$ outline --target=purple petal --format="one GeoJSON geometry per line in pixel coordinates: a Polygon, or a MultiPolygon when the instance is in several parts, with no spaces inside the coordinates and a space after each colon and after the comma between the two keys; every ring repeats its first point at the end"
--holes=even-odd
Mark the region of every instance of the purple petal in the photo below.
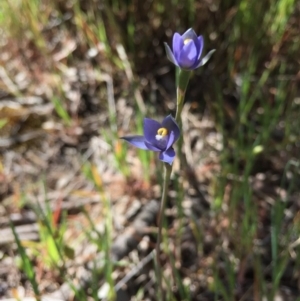
{"type": "Polygon", "coordinates": [[[182,37],[184,42],[186,39],[190,39],[194,41],[197,51],[197,54],[199,54],[200,48],[200,44],[198,38],[196,34],[192,28],[191,28],[185,32],[182,37]]]}
{"type": "Polygon", "coordinates": [[[177,66],[179,66],[179,65],[172,52],[170,48],[167,44],[168,43],[164,43],[167,56],[170,61],[177,66]]]}
{"type": "Polygon", "coordinates": [[[171,131],[169,135],[167,145],[165,149],[167,150],[171,148],[175,141],[175,136],[174,131],[171,131]]]}
{"type": "Polygon", "coordinates": [[[184,45],[183,40],[180,34],[176,33],[175,33],[173,37],[173,46],[172,44],[173,52],[174,56],[176,60],[178,60],[180,53],[184,45]]]}
{"type": "Polygon", "coordinates": [[[187,39],[190,39],[194,41],[194,43],[197,39],[197,36],[193,29],[191,28],[187,30],[182,36],[183,41],[187,39]]]}
{"type": "Polygon", "coordinates": [[[202,66],[207,63],[210,58],[215,51],[215,49],[212,50],[204,57],[200,61],[194,68],[198,68],[198,67],[202,66]]]}
{"type": "Polygon", "coordinates": [[[145,140],[151,144],[152,145],[156,143],[156,137],[158,129],[162,127],[162,125],[158,122],[152,119],[148,118],[144,118],[144,126],[143,124],[144,130],[144,134],[145,140]]]}
{"type": "Polygon", "coordinates": [[[173,148],[171,148],[165,151],[160,153],[159,155],[159,159],[162,161],[167,163],[171,165],[174,160],[175,156],[175,152],[173,148]]]}
{"type": "Polygon", "coordinates": [[[144,150],[148,150],[148,148],[145,143],[145,139],[144,136],[136,135],[137,136],[132,136],[120,137],[120,139],[123,139],[136,147],[144,150]]]}
{"type": "Polygon", "coordinates": [[[199,46],[198,52],[198,56],[197,58],[199,61],[203,50],[204,42],[203,36],[200,36],[197,38],[199,46]]]}
{"type": "Polygon", "coordinates": [[[155,151],[158,152],[158,151],[161,152],[162,150],[153,145],[146,141],[145,140],[145,144],[149,150],[155,151]]]}
{"type": "Polygon", "coordinates": [[[180,131],[179,127],[174,118],[170,115],[169,115],[163,120],[162,125],[162,127],[165,127],[168,131],[169,133],[173,132],[174,133],[174,137],[173,144],[178,139],[180,135],[180,131]]]}
{"type": "Polygon", "coordinates": [[[190,41],[185,45],[184,46],[180,54],[178,61],[180,67],[187,69],[193,66],[195,62],[197,59],[197,49],[195,45],[194,41],[190,41]]]}

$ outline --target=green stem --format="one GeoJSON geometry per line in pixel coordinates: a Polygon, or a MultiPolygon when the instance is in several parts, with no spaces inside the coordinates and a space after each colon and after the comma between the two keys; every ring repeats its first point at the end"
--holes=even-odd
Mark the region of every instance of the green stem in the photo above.
{"type": "MultiPolygon", "coordinates": [[[[181,115],[184,103],[184,102],[186,91],[189,81],[191,75],[191,71],[182,70],[178,69],[180,70],[177,70],[177,77],[176,81],[177,85],[177,103],[176,114],[175,119],[179,127],[181,132],[182,132],[182,128],[181,115]]],[[[185,158],[183,156],[182,150],[183,140],[183,136],[181,135],[177,143],[178,145],[177,150],[178,148],[179,168],[180,168],[185,158]]]]}
{"type": "Polygon", "coordinates": [[[185,91],[181,90],[181,88],[179,87],[177,87],[177,101],[176,114],[175,119],[177,123],[180,127],[181,129],[181,115],[183,107],[185,95],[185,91]]]}
{"type": "MultiPolygon", "coordinates": [[[[160,209],[157,224],[158,222],[158,231],[156,249],[157,278],[157,281],[159,289],[158,293],[159,295],[159,301],[165,301],[163,290],[163,286],[162,279],[163,281],[162,272],[162,267],[160,261],[160,246],[162,239],[162,232],[164,217],[164,213],[166,205],[167,199],[168,189],[172,170],[172,166],[167,163],[164,163],[164,176],[163,191],[161,201],[160,209]]],[[[186,89],[191,75],[191,71],[182,70],[178,70],[176,82],[177,88],[177,106],[175,119],[181,130],[182,127],[181,124],[181,115],[183,107],[186,89]]],[[[181,157],[181,153],[179,149],[179,157],[181,157]]]]}
{"type": "Polygon", "coordinates": [[[162,232],[164,217],[164,213],[167,201],[168,188],[169,186],[170,178],[172,170],[172,165],[167,164],[169,163],[164,163],[164,174],[163,191],[161,201],[159,214],[157,224],[158,222],[158,231],[156,249],[156,253],[157,275],[157,280],[159,288],[159,300],[164,301],[164,297],[162,281],[162,267],[160,261],[160,246],[162,239],[162,232]]]}
{"type": "Polygon", "coordinates": [[[175,118],[177,123],[181,122],[180,121],[180,118],[184,102],[185,94],[189,81],[191,75],[191,71],[189,71],[180,69],[178,70],[177,71],[177,76],[176,80],[177,90],[177,105],[176,116],[175,118]]]}
{"type": "Polygon", "coordinates": [[[177,105],[176,116],[175,118],[177,123],[181,122],[180,121],[180,118],[184,102],[185,94],[189,81],[191,75],[191,71],[184,70],[180,69],[179,72],[177,69],[177,77],[176,81],[177,89],[177,105]]]}

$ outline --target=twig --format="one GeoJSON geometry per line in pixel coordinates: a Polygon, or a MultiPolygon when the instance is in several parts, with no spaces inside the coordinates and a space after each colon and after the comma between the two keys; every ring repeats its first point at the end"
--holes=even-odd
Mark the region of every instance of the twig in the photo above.
{"type": "Polygon", "coordinates": [[[122,288],[130,279],[134,276],[145,266],[153,259],[155,251],[153,249],[149,254],[138,263],[130,272],[115,285],[115,287],[114,287],[116,292],[122,288]]]}

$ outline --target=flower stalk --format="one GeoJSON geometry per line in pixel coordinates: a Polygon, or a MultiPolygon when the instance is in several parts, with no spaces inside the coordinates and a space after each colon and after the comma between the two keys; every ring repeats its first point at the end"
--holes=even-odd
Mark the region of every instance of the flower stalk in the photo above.
{"type": "Polygon", "coordinates": [[[164,221],[164,214],[166,206],[167,200],[168,190],[172,169],[172,165],[170,165],[166,163],[164,163],[164,171],[163,190],[161,200],[160,208],[157,222],[158,226],[158,230],[156,246],[156,254],[157,276],[157,281],[159,288],[159,300],[164,300],[163,290],[162,267],[160,261],[160,246],[162,239],[162,232],[164,221]]]}
{"type": "Polygon", "coordinates": [[[180,69],[179,71],[177,83],[177,97],[176,114],[175,119],[179,126],[181,130],[180,120],[181,114],[183,107],[186,90],[188,85],[191,74],[191,71],[180,69]]]}
{"type": "MultiPolygon", "coordinates": [[[[163,188],[159,214],[157,222],[158,226],[158,231],[156,247],[156,253],[157,275],[157,281],[159,288],[159,300],[164,300],[163,290],[162,275],[162,267],[160,261],[160,246],[162,239],[162,233],[164,222],[164,214],[166,206],[170,179],[172,171],[172,165],[164,163],[164,169],[163,188]]],[[[180,132],[182,127],[181,122],[181,114],[183,107],[186,90],[188,85],[191,74],[191,71],[180,69],[179,70],[177,84],[177,94],[176,115],[175,120],[179,126],[180,132]]],[[[179,157],[181,157],[181,152],[182,151],[178,150],[179,154],[179,157]]],[[[182,137],[181,135],[179,139],[182,137]]]]}

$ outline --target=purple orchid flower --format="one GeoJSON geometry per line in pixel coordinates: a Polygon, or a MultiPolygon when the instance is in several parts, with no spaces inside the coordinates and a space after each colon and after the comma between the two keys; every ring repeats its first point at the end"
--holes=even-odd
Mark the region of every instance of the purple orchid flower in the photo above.
{"type": "Polygon", "coordinates": [[[174,64],[182,69],[189,70],[193,70],[204,65],[208,61],[215,50],[211,50],[206,56],[201,59],[204,43],[203,37],[200,34],[199,38],[191,27],[182,36],[178,33],[175,33],[173,37],[173,52],[167,44],[168,43],[164,43],[168,59],[174,64]]]}
{"type": "Polygon", "coordinates": [[[144,136],[139,135],[123,137],[120,138],[125,140],[136,147],[145,150],[149,150],[159,152],[159,159],[171,165],[175,157],[175,152],[172,146],[178,139],[180,135],[180,130],[174,118],[170,114],[160,123],[154,120],[149,118],[145,118],[143,126],[144,132],[144,136]]]}

